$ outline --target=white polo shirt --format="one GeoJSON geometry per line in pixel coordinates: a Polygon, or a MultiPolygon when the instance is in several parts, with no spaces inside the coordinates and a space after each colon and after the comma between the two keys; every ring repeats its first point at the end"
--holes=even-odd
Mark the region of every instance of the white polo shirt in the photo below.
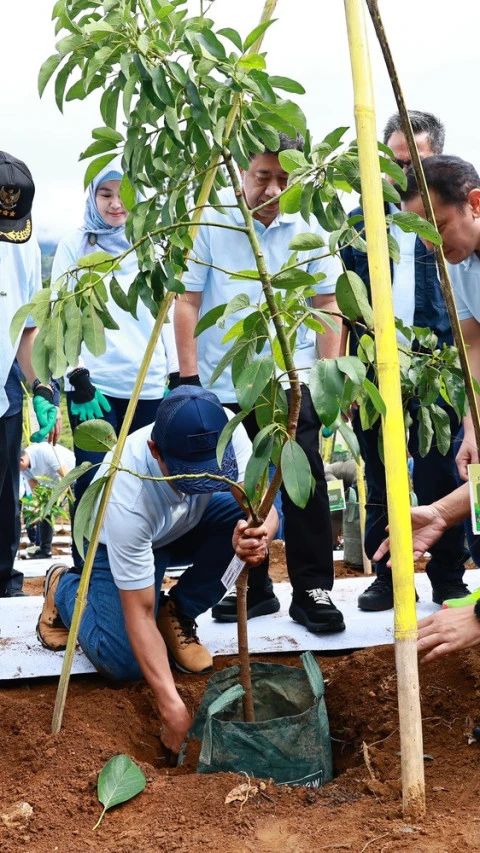
{"type": "Polygon", "coordinates": [[[67,448],[59,444],[54,446],[46,441],[27,446],[26,452],[30,460],[30,466],[25,470],[24,475],[28,480],[32,479],[47,478],[54,482],[59,481],[60,477],[57,470],[64,468],[68,471],[72,470],[75,466],[75,458],[74,453],[67,448]]]}
{"type": "Polygon", "coordinates": [[[31,237],[27,243],[15,245],[0,241],[0,417],[4,415],[9,406],[8,400],[5,390],[5,385],[18,348],[22,332],[25,327],[35,327],[35,323],[32,318],[28,317],[13,344],[10,339],[10,325],[13,318],[18,309],[32,300],[34,294],[42,288],[40,249],[35,238],[31,237]]]}
{"type": "MultiPolygon", "coordinates": [[[[143,480],[131,474],[119,471],[115,478],[99,541],[107,546],[109,563],[116,586],[125,590],[143,589],[153,585],[155,577],[153,550],[171,543],[192,529],[198,524],[208,505],[210,494],[186,495],[176,490],[166,481],[143,480]]],[[[122,465],[138,474],[157,477],[162,476],[158,461],[152,457],[146,441],[151,438],[152,424],[132,433],[127,439],[122,456],[122,465]]],[[[244,427],[240,424],[235,431],[232,439],[238,466],[238,483],[243,482],[246,465],[251,454],[251,444],[244,427]]],[[[111,459],[109,452],[95,479],[101,477],[111,459]]],[[[225,410],[229,419],[234,415],[225,410]]]]}

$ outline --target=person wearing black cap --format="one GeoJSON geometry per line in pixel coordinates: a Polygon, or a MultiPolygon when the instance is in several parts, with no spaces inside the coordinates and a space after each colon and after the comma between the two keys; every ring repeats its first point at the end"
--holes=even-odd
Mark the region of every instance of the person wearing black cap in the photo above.
{"type": "MultiPolygon", "coordinates": [[[[238,426],[226,447],[220,465],[217,460],[217,442],[232,413],[227,414],[214,394],[196,386],[179,386],[163,399],[158,408],[155,423],[134,432],[127,439],[122,456],[122,468],[115,477],[92,572],[88,598],[79,633],[79,644],[99,672],[115,679],[146,678],[156,698],[162,722],[162,742],[176,753],[190,724],[189,714],[177,693],[168,663],[186,673],[205,673],[212,668],[212,656],[197,638],[195,618],[218,602],[227,589],[221,580],[234,554],[252,566],[259,566],[265,559],[279,520],[275,508],[259,528],[249,528],[239,491],[233,484],[242,482],[252,446],[242,425],[238,426]],[[174,565],[189,565],[168,596],[160,591],[165,568],[174,565]],[[170,482],[151,478],[174,476],[170,482]]],[[[44,646],[55,651],[65,648],[80,578],[76,570],[56,565],[48,571],[45,584],[45,599],[36,634],[44,646]]],[[[96,477],[102,477],[111,458],[110,452],[96,477]]]]}
{"type": "Polygon", "coordinates": [[[17,311],[32,300],[34,294],[42,288],[40,250],[32,234],[31,208],[35,190],[31,174],[25,164],[5,152],[0,152],[0,317],[0,436],[0,598],[22,595],[23,575],[13,568],[20,536],[19,495],[19,467],[22,427],[22,397],[20,381],[20,369],[33,390],[35,411],[40,428],[30,437],[33,442],[44,440],[48,435],[55,442],[60,430],[59,411],[53,403],[53,391],[51,386],[42,384],[37,378],[32,363],[33,342],[38,331],[32,317],[25,318],[13,343],[10,338],[10,324],[17,311]]]}

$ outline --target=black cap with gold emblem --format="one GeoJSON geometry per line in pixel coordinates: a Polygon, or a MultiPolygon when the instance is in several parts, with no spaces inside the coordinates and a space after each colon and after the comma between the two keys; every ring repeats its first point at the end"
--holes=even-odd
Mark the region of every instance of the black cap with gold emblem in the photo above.
{"type": "Polygon", "coordinates": [[[31,210],[35,189],[31,174],[25,163],[5,152],[0,151],[0,241],[18,244],[26,242],[30,239],[32,232],[31,210]]]}

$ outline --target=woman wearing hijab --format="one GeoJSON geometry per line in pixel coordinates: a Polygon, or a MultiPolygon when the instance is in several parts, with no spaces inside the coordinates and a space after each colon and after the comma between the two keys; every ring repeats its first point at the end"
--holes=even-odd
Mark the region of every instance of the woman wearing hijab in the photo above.
{"type": "MultiPolygon", "coordinates": [[[[105,329],[106,351],[100,356],[95,356],[82,344],[79,364],[66,372],[65,386],[69,419],[73,431],[79,422],[95,418],[102,418],[111,423],[117,433],[121,427],[143,356],[155,322],[148,308],[139,301],[137,310],[138,320],[109,299],[108,311],[119,326],[117,330],[105,329]]],[[[52,284],[78,265],[78,259],[92,252],[104,251],[114,256],[119,256],[131,247],[125,233],[127,214],[120,197],[119,190],[122,173],[110,165],[101,171],[89,186],[83,226],[61,240],[57,248],[52,269],[52,284]]],[[[130,432],[154,422],[157,408],[167,388],[169,374],[179,371],[171,323],[163,329],[138,400],[130,432]]],[[[115,271],[115,278],[125,294],[138,273],[137,254],[132,250],[121,262],[121,268],[115,271]]],[[[74,450],[77,465],[86,460],[95,464],[102,460],[103,454],[84,451],[75,446],[74,450]]],[[[95,473],[95,467],[76,482],[75,497],[78,502],[95,473]]],[[[74,273],[69,278],[72,289],[77,281],[74,273]]],[[[74,554],[76,565],[79,558],[74,554]]]]}

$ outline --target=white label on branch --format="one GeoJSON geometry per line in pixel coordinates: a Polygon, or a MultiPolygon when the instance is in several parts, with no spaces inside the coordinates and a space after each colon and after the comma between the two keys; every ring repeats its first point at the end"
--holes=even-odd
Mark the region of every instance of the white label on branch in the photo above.
{"type": "Polygon", "coordinates": [[[236,554],[232,559],[221,579],[221,581],[227,592],[231,590],[235,584],[238,577],[246,564],[236,554]]]}

